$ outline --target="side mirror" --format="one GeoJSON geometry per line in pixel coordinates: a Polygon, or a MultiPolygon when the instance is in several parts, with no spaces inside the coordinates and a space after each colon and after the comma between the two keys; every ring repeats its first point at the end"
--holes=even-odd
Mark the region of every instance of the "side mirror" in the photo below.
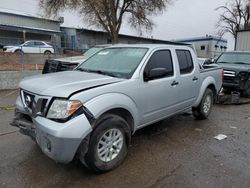
{"type": "Polygon", "coordinates": [[[204,65],[209,65],[214,63],[214,59],[207,59],[204,61],[204,65]]]}
{"type": "Polygon", "coordinates": [[[148,73],[144,72],[144,81],[148,81],[161,78],[165,77],[167,74],[167,69],[165,68],[154,68],[156,69],[151,69],[148,73]]]}

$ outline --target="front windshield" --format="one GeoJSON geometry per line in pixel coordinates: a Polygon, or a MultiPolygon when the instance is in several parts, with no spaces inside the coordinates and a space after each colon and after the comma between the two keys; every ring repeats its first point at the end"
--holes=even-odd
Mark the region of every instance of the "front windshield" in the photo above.
{"type": "Polygon", "coordinates": [[[148,50],[147,48],[120,47],[122,48],[110,48],[104,49],[94,55],[88,59],[77,68],[77,70],[88,72],[92,72],[100,74],[103,74],[115,77],[124,78],[131,78],[131,77],[144,56],[148,50]]]}
{"type": "Polygon", "coordinates": [[[84,55],[86,58],[86,59],[90,57],[96,53],[102,50],[104,48],[98,47],[94,47],[92,48],[91,48],[84,53],[84,55]]]}
{"type": "Polygon", "coordinates": [[[223,63],[240,64],[249,64],[250,66],[250,53],[224,53],[218,58],[217,63],[223,63]]]}

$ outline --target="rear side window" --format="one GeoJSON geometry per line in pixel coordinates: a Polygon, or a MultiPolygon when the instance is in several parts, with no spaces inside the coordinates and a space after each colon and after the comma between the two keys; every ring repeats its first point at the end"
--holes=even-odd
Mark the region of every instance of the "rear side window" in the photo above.
{"type": "Polygon", "coordinates": [[[180,73],[182,74],[186,74],[192,72],[194,67],[192,57],[190,51],[186,50],[176,50],[176,52],[179,64],[180,69],[180,73]]]}
{"type": "Polygon", "coordinates": [[[154,53],[150,58],[146,66],[145,71],[146,72],[148,72],[153,69],[158,68],[166,68],[167,72],[167,75],[165,76],[172,76],[174,75],[173,66],[172,58],[171,53],[169,50],[161,50],[154,52],[154,53]]]}
{"type": "Polygon", "coordinates": [[[44,43],[40,42],[34,42],[35,46],[44,46],[44,43]]]}

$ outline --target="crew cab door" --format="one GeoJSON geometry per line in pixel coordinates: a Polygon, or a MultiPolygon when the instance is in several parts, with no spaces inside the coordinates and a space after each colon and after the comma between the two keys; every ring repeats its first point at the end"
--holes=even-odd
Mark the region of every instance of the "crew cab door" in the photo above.
{"type": "Polygon", "coordinates": [[[194,65],[194,60],[192,55],[190,51],[185,49],[177,49],[175,50],[179,67],[178,69],[179,73],[179,87],[181,91],[178,93],[178,97],[182,102],[181,107],[186,108],[192,106],[196,99],[199,93],[200,84],[199,82],[200,74],[198,66],[197,67],[195,63],[194,65]]]}
{"type": "Polygon", "coordinates": [[[175,64],[173,62],[172,55],[170,50],[157,50],[152,54],[145,67],[143,71],[143,79],[141,87],[140,86],[141,97],[143,97],[144,104],[143,113],[143,121],[140,123],[144,124],[161,118],[173,113],[179,109],[178,105],[179,99],[175,96],[178,94],[179,90],[178,82],[176,78],[175,64]],[[150,73],[150,71],[159,69],[166,70],[166,74],[161,76],[161,77],[149,79],[147,77],[150,73]]]}

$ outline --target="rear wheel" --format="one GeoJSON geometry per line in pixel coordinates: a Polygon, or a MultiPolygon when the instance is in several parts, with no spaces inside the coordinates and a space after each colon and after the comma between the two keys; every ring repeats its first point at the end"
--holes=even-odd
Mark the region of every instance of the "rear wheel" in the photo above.
{"type": "Polygon", "coordinates": [[[194,115],[196,119],[207,119],[211,111],[213,104],[214,99],[213,97],[213,93],[211,89],[207,88],[200,103],[198,107],[194,108],[193,109],[193,115],[194,115]]]}
{"type": "Polygon", "coordinates": [[[46,50],[44,53],[45,55],[49,55],[52,54],[51,51],[46,50]]]}
{"type": "Polygon", "coordinates": [[[125,158],[127,154],[128,143],[127,140],[128,136],[132,136],[130,134],[129,126],[125,120],[119,116],[111,114],[108,114],[103,117],[101,121],[98,123],[96,128],[93,132],[90,138],[89,144],[88,151],[84,158],[86,163],[89,168],[97,172],[104,172],[109,171],[115,168],[120,165],[125,158]]]}

